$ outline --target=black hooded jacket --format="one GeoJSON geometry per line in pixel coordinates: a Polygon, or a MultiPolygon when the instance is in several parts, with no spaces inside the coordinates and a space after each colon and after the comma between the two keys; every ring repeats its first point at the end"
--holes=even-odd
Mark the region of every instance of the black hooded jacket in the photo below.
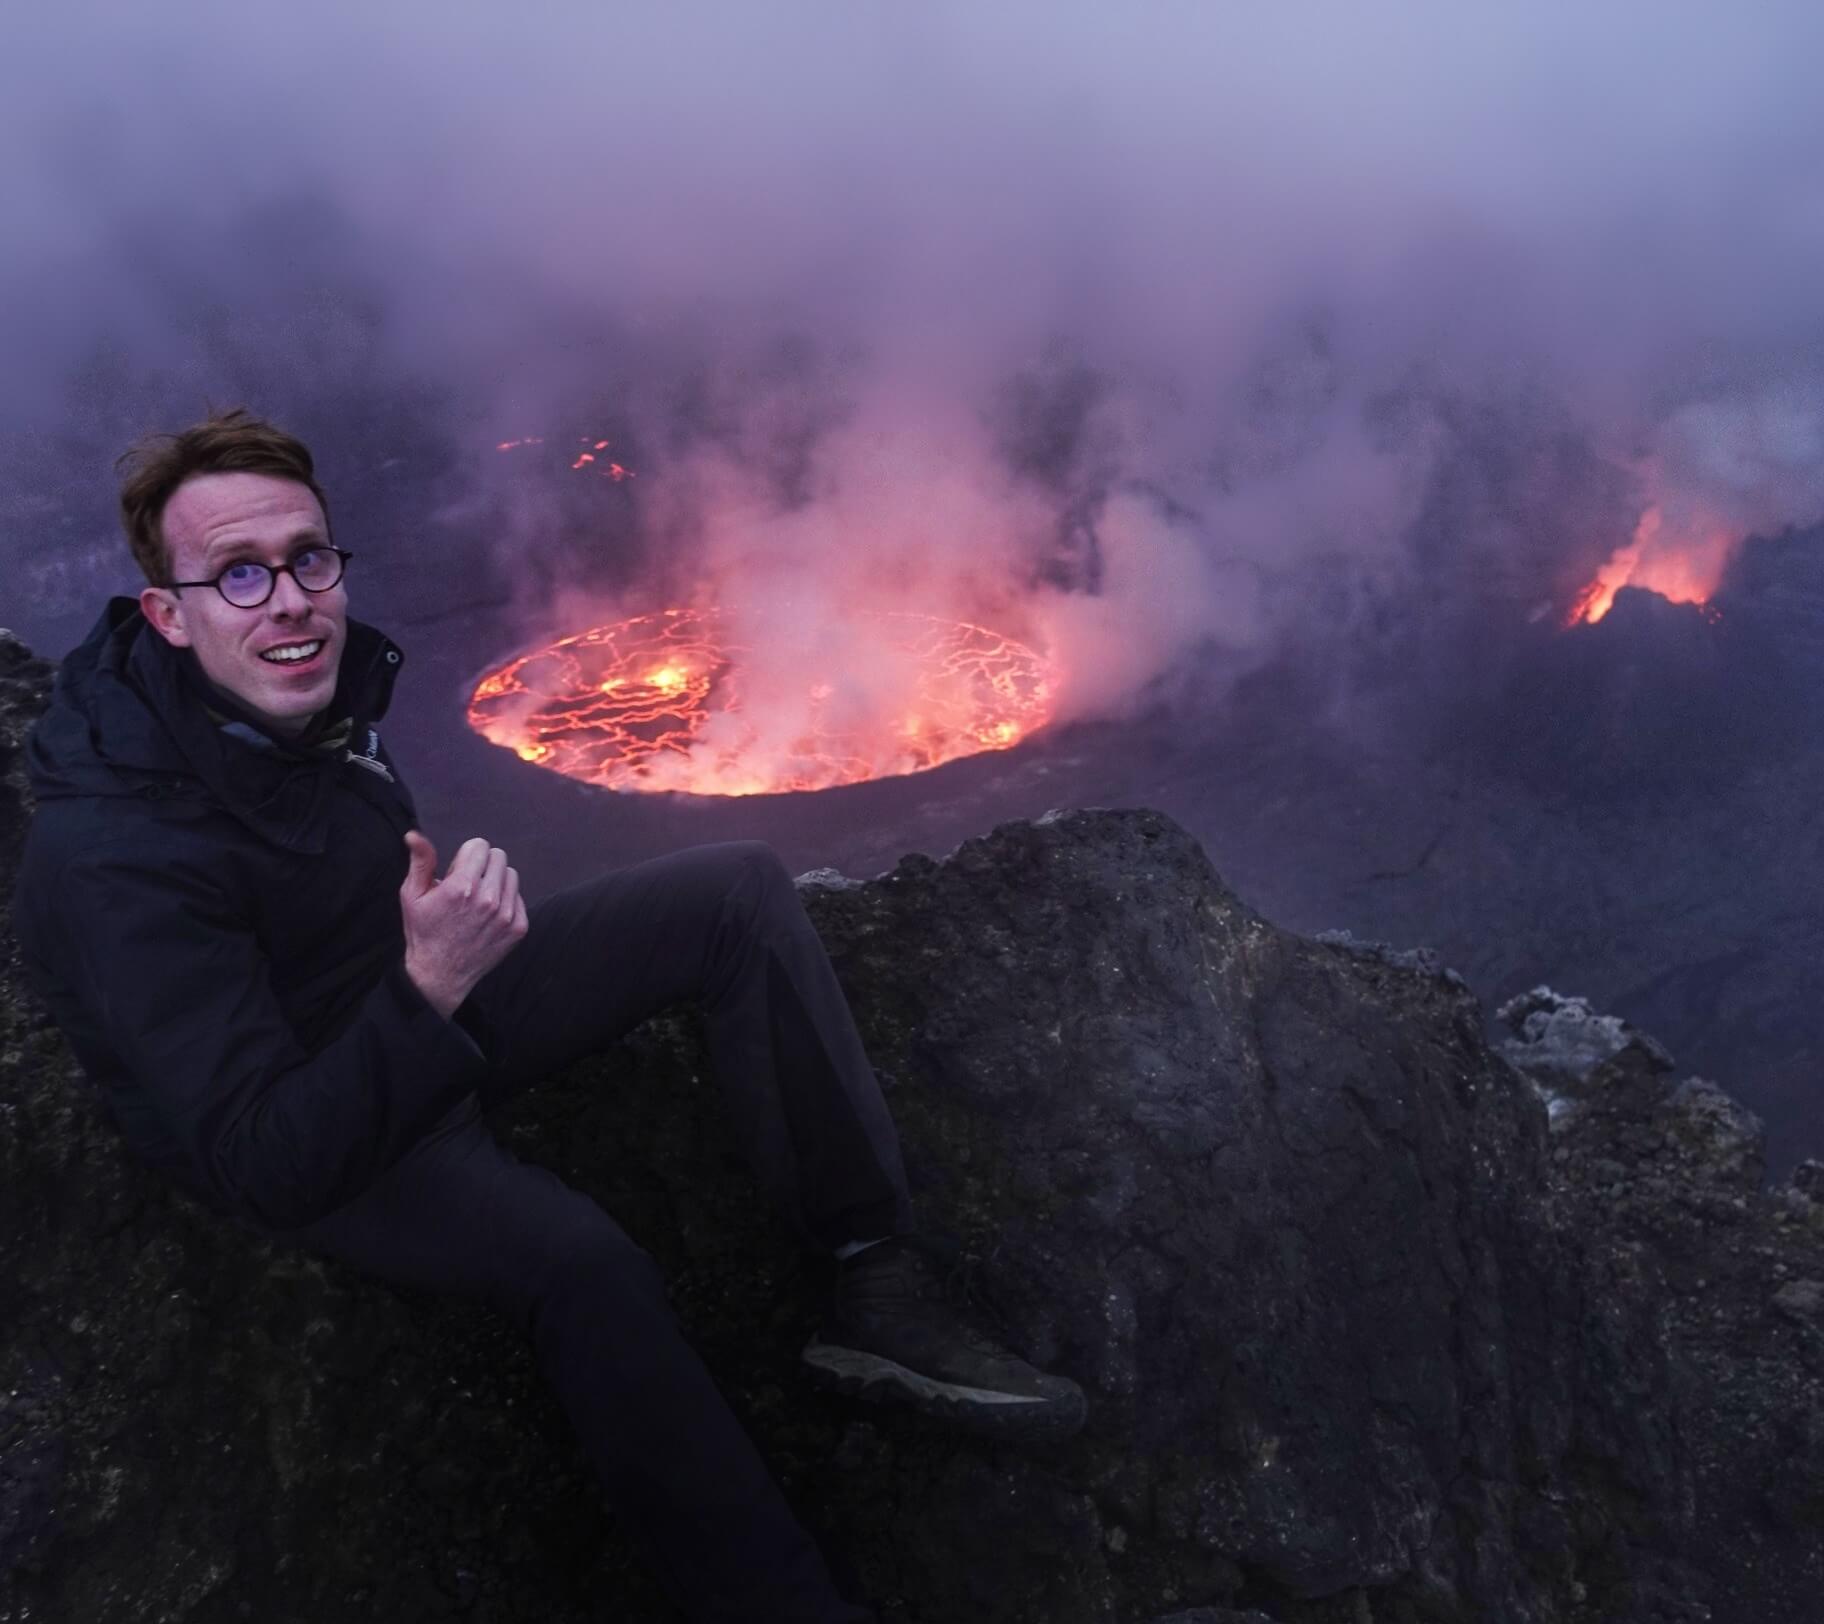
{"type": "Polygon", "coordinates": [[[403,656],[380,632],[350,620],[332,715],[354,720],[346,748],[313,749],[263,734],[249,717],[223,728],[208,713],[233,709],[186,652],[170,647],[122,597],[62,665],[50,706],[33,733],[27,760],[38,805],[15,898],[14,925],[31,976],[135,1152],[215,1208],[273,1230],[300,1227],[348,1202],[478,1086],[486,1062],[462,1028],[438,1015],[406,976],[399,894],[415,810],[376,734],[403,656]]]}

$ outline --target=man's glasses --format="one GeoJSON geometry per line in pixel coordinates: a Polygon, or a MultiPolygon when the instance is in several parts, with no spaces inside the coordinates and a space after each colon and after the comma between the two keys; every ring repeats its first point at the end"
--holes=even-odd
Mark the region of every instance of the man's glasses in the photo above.
{"type": "Polygon", "coordinates": [[[332,546],[311,546],[296,552],[288,563],[275,567],[251,560],[237,561],[211,579],[169,583],[174,588],[213,586],[230,605],[250,609],[263,605],[275,590],[278,573],[288,573],[305,592],[322,593],[334,588],[340,581],[353,554],[332,546]]]}

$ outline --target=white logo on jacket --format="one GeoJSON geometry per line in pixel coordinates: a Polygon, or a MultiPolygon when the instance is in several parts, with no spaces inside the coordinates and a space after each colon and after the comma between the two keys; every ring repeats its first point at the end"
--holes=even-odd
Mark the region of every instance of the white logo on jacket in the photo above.
{"type": "Polygon", "coordinates": [[[378,757],[380,741],[377,731],[369,728],[365,753],[357,755],[353,749],[345,749],[345,760],[378,774],[389,783],[395,782],[394,776],[386,765],[378,757]]]}

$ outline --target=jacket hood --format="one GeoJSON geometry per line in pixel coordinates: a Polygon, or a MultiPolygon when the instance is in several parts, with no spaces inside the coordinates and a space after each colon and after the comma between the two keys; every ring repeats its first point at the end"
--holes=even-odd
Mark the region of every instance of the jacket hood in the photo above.
{"type": "MultiPolygon", "coordinates": [[[[26,759],[32,789],[38,800],[127,796],[215,801],[263,838],[293,851],[321,851],[327,801],[340,761],[267,731],[205,678],[191,651],[172,647],[149,626],[134,598],[112,598],[89,634],[59,667],[50,705],[32,732],[26,759]],[[225,734],[208,715],[210,707],[266,734],[271,750],[258,750],[225,734]]],[[[330,717],[351,716],[358,730],[384,717],[404,654],[379,630],[350,618],[330,717]]]]}

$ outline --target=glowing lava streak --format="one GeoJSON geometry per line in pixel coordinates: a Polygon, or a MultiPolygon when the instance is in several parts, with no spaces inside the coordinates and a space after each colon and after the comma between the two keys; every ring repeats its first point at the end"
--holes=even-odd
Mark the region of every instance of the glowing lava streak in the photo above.
{"type": "Polygon", "coordinates": [[[1565,618],[1564,625],[1595,624],[1607,614],[1619,590],[1625,586],[1651,590],[1673,602],[1705,604],[1717,588],[1735,543],[1735,536],[1717,524],[1705,524],[1675,536],[1667,531],[1660,506],[1654,505],[1645,510],[1629,543],[1617,550],[1579,594],[1565,618]]]}
{"type": "Polygon", "coordinates": [[[586,438],[581,442],[586,447],[570,465],[572,471],[591,470],[617,483],[637,476],[618,462],[602,458],[601,454],[612,444],[606,439],[591,441],[586,438]]]}
{"type": "Polygon", "coordinates": [[[776,692],[748,712],[742,661],[751,651],[723,639],[720,612],[671,609],[591,629],[517,658],[487,674],[475,689],[467,714],[474,729],[530,762],[611,789],[734,795],[804,791],[924,770],[965,755],[1011,747],[1048,721],[1055,675],[1033,650],[979,626],[911,613],[868,613],[854,618],[864,632],[866,671],[815,670],[792,674],[784,705],[776,692]]]}
{"type": "MultiPolygon", "coordinates": [[[[617,484],[636,477],[636,473],[622,464],[602,455],[613,443],[606,439],[595,439],[585,436],[577,442],[584,448],[569,465],[572,472],[592,472],[617,484]]],[[[505,453],[545,444],[543,437],[532,436],[499,442],[494,446],[497,452],[505,453]]]]}

